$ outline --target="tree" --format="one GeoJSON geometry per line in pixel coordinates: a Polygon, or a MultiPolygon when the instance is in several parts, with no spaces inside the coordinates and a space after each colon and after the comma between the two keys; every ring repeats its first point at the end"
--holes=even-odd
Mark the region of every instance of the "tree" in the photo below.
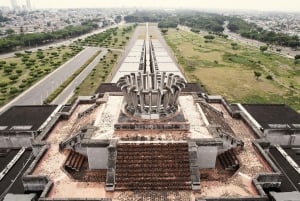
{"type": "Polygon", "coordinates": [[[295,60],[299,60],[300,59],[300,55],[295,55],[294,59],[295,57],[295,60]]]}
{"type": "Polygon", "coordinates": [[[12,75],[8,77],[10,78],[9,79],[12,81],[14,81],[18,79],[18,75],[12,75]]]}
{"type": "Polygon", "coordinates": [[[5,34],[10,35],[11,35],[16,32],[12,29],[7,29],[5,32],[5,34]]]}
{"type": "Polygon", "coordinates": [[[160,31],[164,34],[166,34],[168,31],[168,29],[163,29],[160,31]]]}
{"type": "Polygon", "coordinates": [[[268,48],[268,46],[260,46],[260,50],[262,53],[265,52],[268,48]]]}
{"type": "Polygon", "coordinates": [[[212,35],[205,35],[204,38],[206,39],[213,40],[215,37],[212,35]]]}
{"type": "Polygon", "coordinates": [[[254,75],[256,78],[257,81],[259,78],[262,74],[262,73],[258,71],[254,71],[254,75]]]}
{"type": "Polygon", "coordinates": [[[231,44],[233,50],[237,50],[238,48],[238,44],[234,42],[232,43],[231,44]]]}

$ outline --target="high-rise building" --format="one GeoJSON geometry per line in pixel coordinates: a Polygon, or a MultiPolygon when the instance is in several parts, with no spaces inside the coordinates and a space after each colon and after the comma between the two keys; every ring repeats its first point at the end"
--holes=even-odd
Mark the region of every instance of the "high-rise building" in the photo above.
{"type": "Polygon", "coordinates": [[[26,5],[28,10],[32,10],[31,1],[30,0],[26,0],[26,5]]]}
{"type": "Polygon", "coordinates": [[[11,5],[13,10],[17,9],[18,7],[17,0],[11,0],[11,5]]]}

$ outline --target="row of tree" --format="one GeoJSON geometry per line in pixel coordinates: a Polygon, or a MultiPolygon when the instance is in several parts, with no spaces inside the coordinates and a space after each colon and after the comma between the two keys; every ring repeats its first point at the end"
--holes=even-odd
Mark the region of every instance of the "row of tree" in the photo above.
{"type": "Polygon", "coordinates": [[[124,18],[126,22],[157,22],[160,28],[174,28],[180,25],[184,25],[190,27],[194,30],[204,30],[212,32],[217,32],[219,33],[223,31],[223,25],[226,18],[220,15],[216,14],[207,13],[203,13],[195,11],[180,11],[175,13],[171,12],[153,11],[154,12],[149,11],[143,12],[138,11],[129,15],[124,18]]]}
{"type": "Polygon", "coordinates": [[[287,34],[283,33],[277,33],[273,31],[267,31],[253,23],[249,23],[245,21],[242,19],[235,17],[231,17],[227,20],[229,20],[228,29],[233,32],[238,33],[242,36],[248,38],[271,44],[290,47],[294,48],[299,47],[300,47],[300,40],[298,36],[297,35],[291,36],[287,34]]]}
{"type": "Polygon", "coordinates": [[[138,11],[134,13],[129,15],[124,18],[127,22],[157,22],[159,27],[163,29],[176,27],[179,25],[184,25],[190,27],[192,31],[197,33],[203,30],[219,34],[223,32],[224,30],[223,26],[225,21],[229,21],[228,28],[233,32],[239,33],[241,36],[271,44],[290,47],[295,48],[300,46],[300,40],[298,36],[291,36],[287,34],[283,33],[277,33],[273,31],[267,31],[253,23],[249,23],[242,19],[237,17],[230,17],[217,14],[199,12],[195,11],[180,11],[174,12],[152,11],[138,11]]]}
{"type": "Polygon", "coordinates": [[[68,26],[60,30],[55,31],[47,33],[42,32],[42,33],[19,34],[12,34],[6,37],[2,38],[0,38],[0,52],[5,52],[14,50],[17,47],[28,46],[28,47],[32,46],[36,46],[52,42],[57,40],[70,38],[78,36],[89,32],[93,30],[94,29],[98,28],[98,25],[94,23],[90,22],[85,22],[80,25],[76,26],[68,26]]]}

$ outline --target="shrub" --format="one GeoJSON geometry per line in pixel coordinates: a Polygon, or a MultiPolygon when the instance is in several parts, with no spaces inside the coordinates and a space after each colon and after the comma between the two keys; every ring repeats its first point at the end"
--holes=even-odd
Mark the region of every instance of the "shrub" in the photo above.
{"type": "Polygon", "coordinates": [[[13,81],[18,79],[18,75],[13,75],[9,76],[9,79],[13,81]]]}
{"type": "Polygon", "coordinates": [[[17,57],[21,57],[23,54],[19,52],[16,52],[15,55],[17,57]]]}
{"type": "Polygon", "coordinates": [[[1,82],[0,83],[0,87],[3,88],[7,86],[8,84],[8,83],[3,81],[1,82]]]}
{"type": "Polygon", "coordinates": [[[24,84],[20,84],[19,87],[21,89],[25,88],[27,86],[24,84]]]}
{"type": "Polygon", "coordinates": [[[18,91],[19,90],[15,87],[11,87],[10,90],[9,94],[10,93],[11,94],[16,94],[18,91]]]}
{"type": "Polygon", "coordinates": [[[16,73],[21,74],[23,71],[20,69],[16,70],[16,73]]]}
{"type": "Polygon", "coordinates": [[[17,63],[13,62],[14,63],[10,63],[11,68],[12,67],[16,67],[17,65],[17,63]]]}
{"type": "Polygon", "coordinates": [[[273,79],[272,75],[268,75],[267,74],[266,79],[270,80],[274,80],[273,79]]]}
{"type": "Polygon", "coordinates": [[[206,39],[213,40],[215,37],[212,35],[205,35],[204,38],[206,39]]]}
{"type": "Polygon", "coordinates": [[[4,72],[8,74],[12,72],[13,70],[11,67],[7,66],[5,67],[4,68],[4,72]]]}

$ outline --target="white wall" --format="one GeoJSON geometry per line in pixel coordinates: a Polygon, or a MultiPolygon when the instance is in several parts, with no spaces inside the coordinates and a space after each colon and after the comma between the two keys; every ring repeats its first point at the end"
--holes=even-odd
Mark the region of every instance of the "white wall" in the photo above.
{"type": "Polygon", "coordinates": [[[87,153],[89,165],[90,170],[91,169],[107,169],[108,155],[108,151],[106,147],[88,147],[87,149],[87,153]]]}
{"type": "Polygon", "coordinates": [[[216,159],[217,155],[217,146],[199,146],[197,149],[198,165],[200,169],[209,168],[215,168],[216,159]]]}
{"type": "Polygon", "coordinates": [[[12,135],[10,136],[0,136],[0,147],[3,148],[16,148],[27,147],[31,147],[31,139],[33,139],[29,136],[22,136],[12,135]]]}

